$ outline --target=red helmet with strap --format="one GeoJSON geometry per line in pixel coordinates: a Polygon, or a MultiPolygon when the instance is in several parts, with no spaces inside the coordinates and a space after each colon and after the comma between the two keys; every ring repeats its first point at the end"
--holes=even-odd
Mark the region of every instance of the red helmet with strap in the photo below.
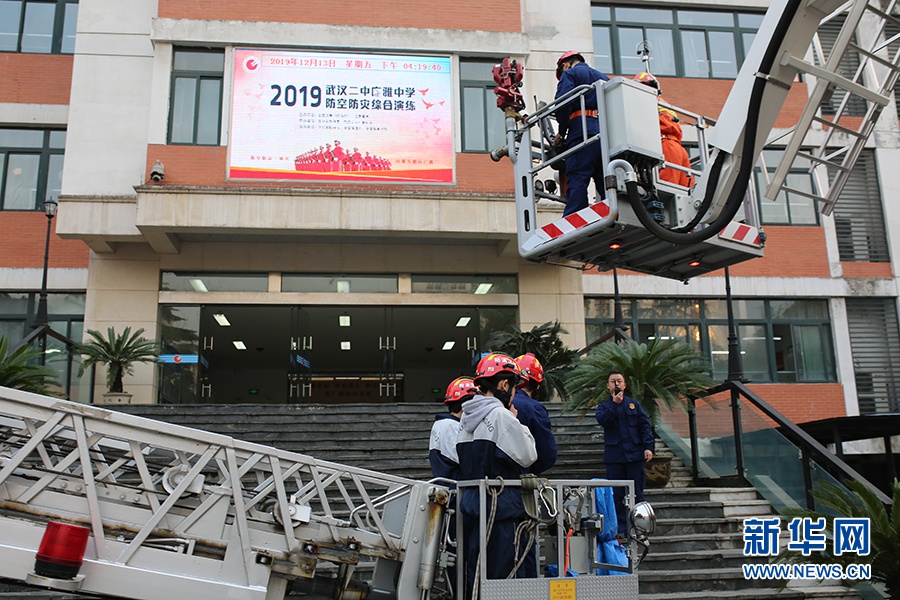
{"type": "Polygon", "coordinates": [[[474,380],[470,377],[459,377],[451,382],[448,387],[445,394],[444,403],[447,404],[458,401],[464,401],[476,396],[477,390],[474,380]]]}
{"type": "Polygon", "coordinates": [[[658,91],[660,90],[659,82],[651,73],[647,72],[641,72],[634,76],[633,80],[648,86],[654,88],[658,91]]]}
{"type": "Polygon", "coordinates": [[[569,50],[560,57],[557,62],[556,77],[559,81],[562,73],[562,66],[564,62],[573,57],[577,57],[581,62],[585,62],[583,56],[578,52],[573,50],[569,50]]]}
{"type": "Polygon", "coordinates": [[[474,379],[476,383],[481,379],[491,378],[497,375],[505,374],[517,380],[520,376],[520,371],[514,359],[505,354],[499,353],[489,353],[480,360],[476,368],[474,379]]]}
{"type": "Polygon", "coordinates": [[[527,353],[516,358],[515,360],[521,372],[521,376],[524,382],[532,382],[536,384],[541,384],[544,380],[544,371],[540,362],[533,353],[527,353]]]}

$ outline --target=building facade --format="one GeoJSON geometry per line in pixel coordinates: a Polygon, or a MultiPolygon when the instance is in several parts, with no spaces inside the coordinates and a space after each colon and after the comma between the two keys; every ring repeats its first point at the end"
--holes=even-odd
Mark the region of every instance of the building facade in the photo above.
{"type": "MultiPolygon", "coordinates": [[[[504,144],[503,114],[495,108],[491,67],[506,55],[525,61],[525,99],[554,97],[556,58],[574,48],[605,73],[630,76],[646,68],[634,48],[645,39],[653,45],[650,67],[660,80],[667,102],[699,115],[717,117],[765,10],[765,2],[567,3],[565,11],[545,0],[460,0],[423,5],[400,2],[291,3],[164,0],[3,0],[0,35],[0,218],[0,333],[21,340],[33,323],[44,255],[44,198],[60,199],[49,250],[49,319],[56,330],[80,342],[84,329],[143,328],[161,344],[161,364],[137,366],[125,386],[139,403],[248,403],[394,401],[418,402],[439,399],[448,381],[469,371],[493,330],[560,321],[570,347],[583,348],[613,326],[613,278],[610,273],[523,261],[517,254],[512,165],[490,160],[489,151],[504,144]]],[[[900,256],[900,214],[891,201],[900,194],[898,117],[891,103],[832,216],[822,216],[806,196],[784,192],[775,201],[757,200],[766,238],[765,256],[729,268],[744,371],[753,388],[794,422],[900,410],[900,331],[893,257],[900,256]]],[[[717,379],[727,374],[725,280],[721,272],[678,282],[622,271],[617,274],[626,322],[636,340],[673,336],[693,344],[710,359],[717,379]]],[[[776,135],[794,124],[807,98],[809,81],[796,82],[776,125],[776,135]]],[[[98,401],[103,379],[80,381],[68,374],[70,398],[98,401]]],[[[760,188],[779,157],[776,143],[756,171],[760,188]]],[[[801,188],[815,185],[809,172],[800,168],[789,176],[801,188]]],[[[540,219],[559,218],[562,205],[541,203],[540,219]]],[[[686,123],[686,146],[698,139],[686,123]]]]}

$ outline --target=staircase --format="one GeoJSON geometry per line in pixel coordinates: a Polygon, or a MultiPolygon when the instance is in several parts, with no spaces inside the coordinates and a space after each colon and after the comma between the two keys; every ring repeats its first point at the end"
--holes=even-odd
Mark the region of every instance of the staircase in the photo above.
{"type": "MultiPolygon", "coordinates": [[[[431,479],[428,457],[428,444],[432,420],[444,407],[436,404],[347,404],[343,405],[132,405],[115,407],[123,412],[220,433],[330,461],[421,480],[431,479]]],[[[671,480],[667,488],[646,490],[645,494],[657,514],[657,530],[651,537],[651,551],[640,568],[640,600],[683,600],[704,593],[710,598],[770,599],[789,600],[802,598],[857,599],[861,596],[840,586],[819,584],[798,588],[790,587],[779,593],[770,582],[745,581],[740,564],[759,561],[743,557],[742,518],[749,516],[773,514],[770,505],[751,488],[701,488],[693,486],[691,473],[677,458],[673,458],[671,480]]],[[[560,405],[548,405],[559,450],[558,463],[545,475],[551,478],[586,479],[603,476],[603,431],[591,416],[581,419],[572,415],[560,415],[560,405]]],[[[9,591],[0,585],[0,598],[63,598],[60,593],[9,591]]],[[[657,439],[657,456],[674,455],[657,439]]]]}
{"type": "MultiPolygon", "coordinates": [[[[743,557],[743,518],[774,514],[768,502],[759,498],[754,488],[669,487],[660,489],[648,489],[645,493],[647,500],[653,505],[657,518],[656,532],[651,537],[651,551],[641,566],[639,577],[640,600],[685,600],[703,593],[715,598],[732,598],[746,600],[818,598],[840,600],[860,599],[859,594],[834,582],[799,586],[792,584],[782,591],[777,590],[774,581],[745,580],[741,564],[767,562],[764,558],[743,557]]],[[[781,548],[787,543],[786,530],[781,540],[781,548]]]]}

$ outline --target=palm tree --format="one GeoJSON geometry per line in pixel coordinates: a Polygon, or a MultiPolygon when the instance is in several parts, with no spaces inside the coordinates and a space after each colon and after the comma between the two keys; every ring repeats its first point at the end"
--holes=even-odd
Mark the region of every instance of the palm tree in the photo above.
{"type": "Polygon", "coordinates": [[[107,388],[110,393],[123,393],[123,375],[133,373],[132,364],[143,362],[154,362],[158,355],[155,342],[141,336],[146,331],[142,328],[131,334],[131,327],[126,327],[121,335],[117,335],[114,328],[109,327],[105,338],[97,330],[87,330],[87,334],[92,339],[86,343],[78,346],[76,351],[85,357],[79,369],[78,375],[80,378],[88,367],[98,364],[107,366],[107,388]]]}
{"type": "Polygon", "coordinates": [[[544,370],[544,383],[538,390],[538,400],[545,401],[556,395],[566,399],[564,377],[574,366],[578,357],[578,352],[569,348],[562,342],[561,335],[568,332],[557,322],[548,322],[523,332],[518,326],[514,325],[505,330],[494,332],[486,342],[485,347],[490,350],[506,353],[514,358],[530,352],[539,360],[544,370]]]}
{"type": "Polygon", "coordinates": [[[709,375],[709,365],[698,352],[686,344],[673,339],[656,338],[647,343],[638,343],[630,339],[620,342],[608,341],[594,348],[566,378],[566,386],[569,397],[563,408],[563,412],[579,412],[582,416],[610,397],[606,387],[609,371],[620,370],[626,379],[627,387],[626,394],[640,402],[653,424],[658,423],[660,416],[659,402],[669,409],[679,406],[685,407],[689,396],[713,386],[714,382],[709,375]]]}
{"type": "Polygon", "coordinates": [[[53,368],[38,364],[42,352],[33,346],[24,345],[9,354],[9,339],[5,336],[0,336],[0,386],[18,389],[29,392],[47,394],[49,385],[59,385],[56,379],[58,374],[53,368]]]}
{"type": "Polygon", "coordinates": [[[870,564],[872,581],[884,583],[889,598],[900,598],[900,510],[896,509],[900,501],[900,482],[894,480],[892,484],[893,503],[890,513],[869,487],[857,480],[847,482],[847,490],[831,482],[819,482],[813,493],[819,505],[828,511],[816,511],[797,508],[784,510],[784,514],[788,519],[808,517],[817,520],[824,517],[826,537],[834,539],[834,515],[844,518],[866,518],[870,520],[870,552],[868,556],[861,556],[852,552],[843,552],[836,556],[827,545],[826,551],[803,556],[801,552],[784,550],[776,559],[781,562],[799,563],[839,564],[845,567],[851,564],[870,564]]]}

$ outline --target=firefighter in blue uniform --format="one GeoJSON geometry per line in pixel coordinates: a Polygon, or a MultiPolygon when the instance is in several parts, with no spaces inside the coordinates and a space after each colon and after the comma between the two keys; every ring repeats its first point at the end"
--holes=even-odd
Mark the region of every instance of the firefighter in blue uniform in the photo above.
{"type": "MultiPolygon", "coordinates": [[[[599,143],[595,143],[577,151],[565,159],[565,170],[567,181],[566,196],[567,200],[564,215],[568,215],[588,207],[588,199],[587,190],[589,182],[593,178],[599,198],[605,198],[605,190],[603,186],[603,168],[599,143]]],[[[566,104],[555,111],[559,131],[554,145],[565,143],[565,149],[571,148],[584,140],[582,122],[586,123],[587,135],[590,137],[599,133],[598,108],[595,90],[584,95],[585,108],[583,112],[578,101],[566,104]]],[[[592,84],[599,80],[609,81],[606,75],[586,64],[582,55],[574,51],[568,51],[561,56],[557,64],[556,76],[559,81],[555,98],[559,98],[581,85],[592,84]]]]}
{"type": "MultiPolygon", "coordinates": [[[[537,455],[534,439],[528,429],[516,419],[514,406],[511,402],[520,371],[514,360],[505,354],[491,353],[482,358],[477,367],[474,379],[480,393],[464,403],[457,446],[460,468],[460,480],[496,479],[515,480],[536,461],[537,455]]],[[[508,487],[500,491],[494,509],[489,501],[493,524],[487,544],[487,579],[506,579],[514,570],[516,556],[520,556],[526,549],[514,547],[516,526],[526,516],[519,487],[508,487]]],[[[478,488],[462,489],[460,505],[463,521],[466,577],[468,588],[466,597],[473,597],[478,559],[479,534],[478,523],[480,510],[478,488]]]]}
{"type": "MultiPolygon", "coordinates": [[[[530,352],[515,358],[516,363],[520,370],[521,378],[512,401],[518,421],[527,427],[534,438],[538,459],[525,471],[538,475],[548,470],[556,463],[558,451],[548,412],[544,405],[535,397],[544,380],[544,372],[540,361],[530,352]]],[[[523,564],[519,572],[521,577],[532,578],[537,576],[537,544],[523,564]]]]}
{"type": "MultiPolygon", "coordinates": [[[[613,480],[633,480],[635,489],[635,503],[644,501],[644,487],[646,480],[644,464],[653,458],[654,439],[649,418],[642,406],[634,399],[624,396],[626,382],[622,373],[618,371],[611,371],[608,376],[607,388],[611,397],[598,405],[595,415],[599,424],[604,427],[604,460],[606,467],[606,478],[613,480]]],[[[619,535],[627,535],[627,514],[624,508],[625,487],[614,487],[614,496],[618,520],[619,535]]]]}
{"type": "Polygon", "coordinates": [[[521,373],[521,378],[513,399],[513,405],[517,412],[517,419],[529,429],[535,441],[538,457],[528,470],[528,472],[538,475],[550,469],[555,463],[557,459],[557,446],[552,432],[550,418],[547,410],[543,404],[534,397],[544,380],[544,372],[540,361],[531,353],[527,353],[515,359],[521,373]]]}

